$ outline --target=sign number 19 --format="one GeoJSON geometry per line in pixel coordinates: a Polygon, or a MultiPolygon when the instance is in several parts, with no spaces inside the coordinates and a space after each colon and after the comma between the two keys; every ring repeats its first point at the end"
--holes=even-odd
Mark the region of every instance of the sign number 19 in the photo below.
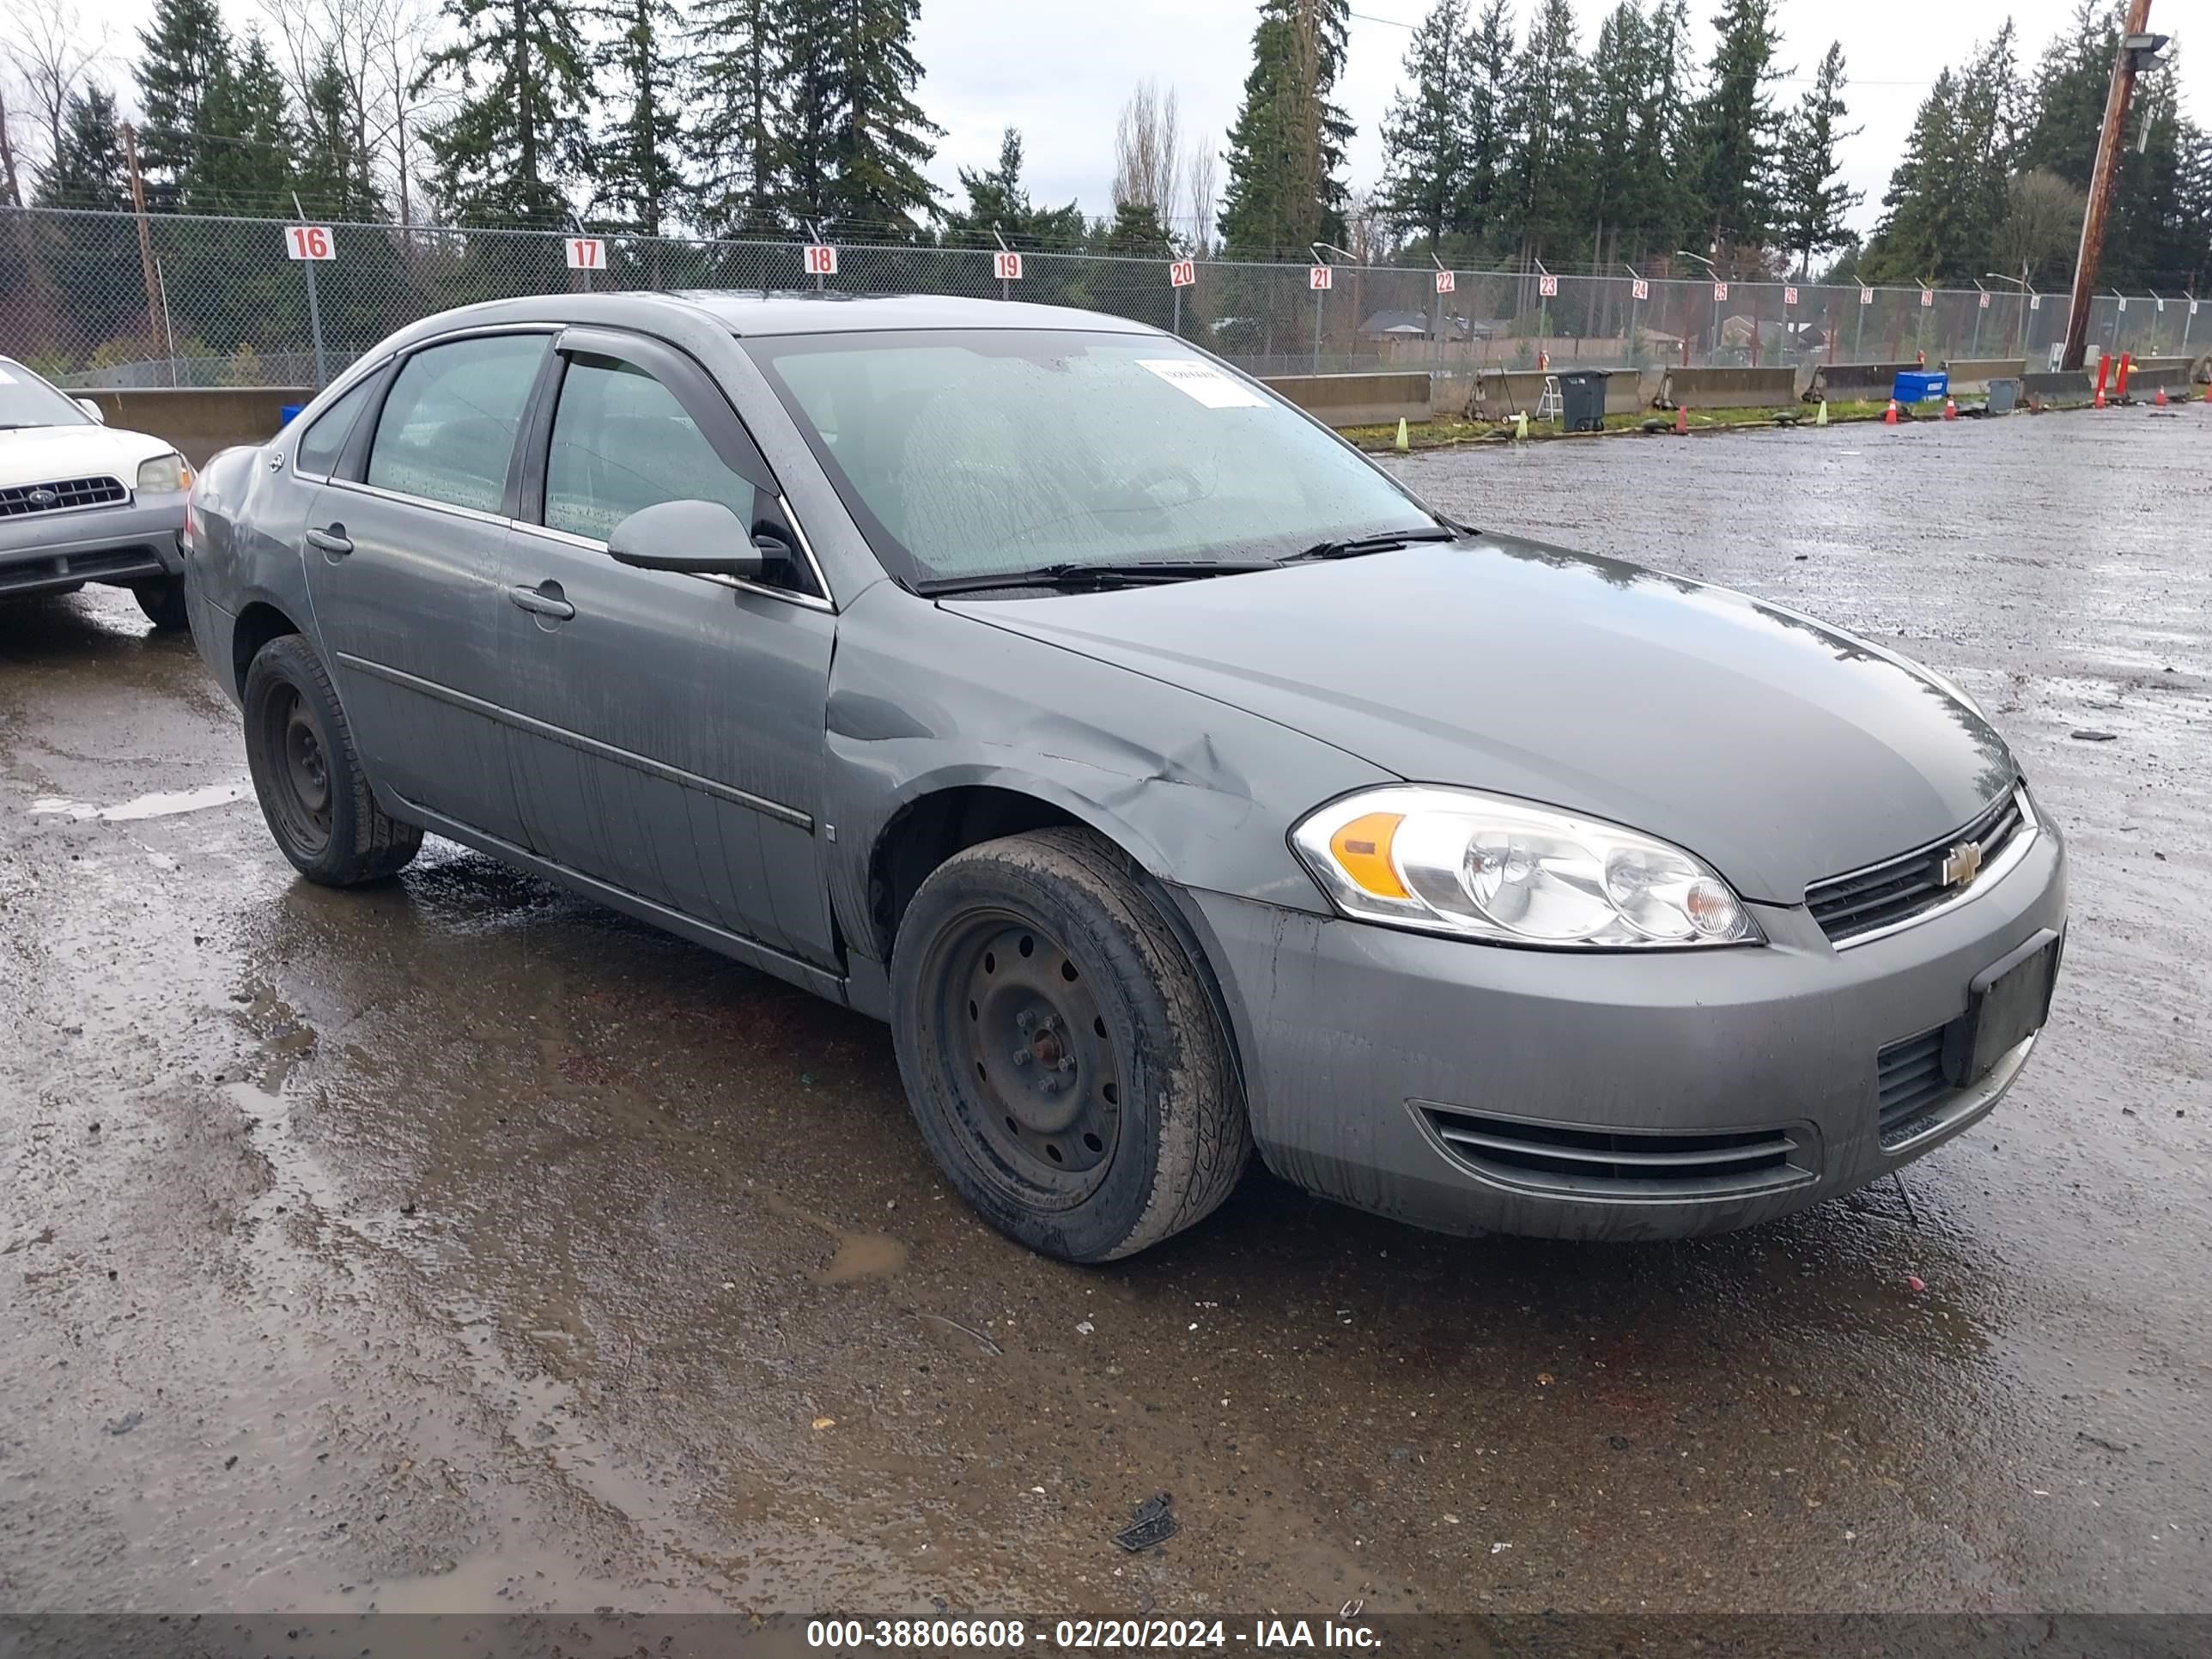
{"type": "Polygon", "coordinates": [[[294,261],[330,261],[335,258],[333,239],[329,227],[319,225],[295,225],[286,227],[288,256],[294,261]]]}

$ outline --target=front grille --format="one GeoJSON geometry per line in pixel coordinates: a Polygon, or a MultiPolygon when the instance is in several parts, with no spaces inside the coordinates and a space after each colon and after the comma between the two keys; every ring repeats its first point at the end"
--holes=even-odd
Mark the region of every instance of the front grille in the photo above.
{"type": "Polygon", "coordinates": [[[1944,1028],[1939,1028],[1891,1044],[1879,1051],[1877,1067],[1880,1141],[1886,1146],[1903,1142],[1932,1124],[1941,1116],[1940,1109],[1954,1091],[1945,1074],[1943,1065],[1944,1028]]]}
{"type": "Polygon", "coordinates": [[[1656,1199],[1748,1194],[1777,1190],[1814,1179],[1818,1170],[1817,1144],[1808,1126],[1796,1125],[1722,1133],[1667,1134],[1596,1130],[1518,1121],[1424,1103],[1420,1108],[1425,1120],[1452,1157],[1485,1176],[1515,1185],[1594,1196],[1656,1199]]]}
{"type": "Polygon", "coordinates": [[[1814,884],[1807,890],[1807,905],[1831,942],[1838,944],[1911,918],[1968,890],[1966,885],[1945,884],[1942,870],[1954,847],[1969,841],[1980,843],[1983,870],[1993,863],[2027,823],[2019,789],[2011,790],[1969,824],[1931,844],[1879,864],[1814,884]]]}
{"type": "Polygon", "coordinates": [[[130,495],[119,480],[111,477],[94,477],[0,488],[0,519],[124,502],[130,495]]]}

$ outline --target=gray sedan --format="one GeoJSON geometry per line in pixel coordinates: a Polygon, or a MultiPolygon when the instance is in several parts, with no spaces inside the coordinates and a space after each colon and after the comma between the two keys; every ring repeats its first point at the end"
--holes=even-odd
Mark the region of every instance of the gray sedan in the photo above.
{"type": "Polygon", "coordinates": [[[270,444],[220,456],[198,486],[185,566],[195,638],[240,705],[252,773],[276,844],[310,879],[343,886],[393,876],[434,831],[889,1022],[921,1138],[969,1202],[1023,1243],[1078,1261],[1125,1256],[1199,1220],[1230,1192],[1250,1156],[1314,1192],[1436,1229],[1647,1239],[1756,1223],[1852,1189],[1930,1150],[1988,1111],[2021,1070],[2050,1006],[2065,921],[2065,854],[2002,741],[1958,687],[1877,646],[1739,593],[1451,523],[1271,392],[1171,336],[1109,316],[987,301],[704,294],[544,297],[439,315],[377,348],[270,444]]]}

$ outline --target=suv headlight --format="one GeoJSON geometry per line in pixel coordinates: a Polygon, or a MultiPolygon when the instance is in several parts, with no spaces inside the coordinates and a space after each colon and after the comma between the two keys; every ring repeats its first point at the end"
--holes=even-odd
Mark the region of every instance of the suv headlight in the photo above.
{"type": "Polygon", "coordinates": [[[136,489],[143,493],[175,493],[188,488],[191,481],[191,470],[180,454],[173,453],[142,463],[137,475],[136,489]]]}
{"type": "Polygon", "coordinates": [[[1551,948],[1680,947],[1760,941],[1764,937],[1736,895],[1714,870],[1678,848],[1632,830],[1532,803],[1466,790],[1395,785],[1339,799],[1311,813],[1291,831],[1291,845],[1341,913],[1359,919],[1477,939],[1551,948]]]}

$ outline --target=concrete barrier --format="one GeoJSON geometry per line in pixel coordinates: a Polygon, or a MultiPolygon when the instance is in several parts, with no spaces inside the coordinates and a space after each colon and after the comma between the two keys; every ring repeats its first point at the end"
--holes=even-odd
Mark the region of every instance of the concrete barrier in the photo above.
{"type": "Polygon", "coordinates": [[[1807,402],[1885,401],[1889,396],[1897,374],[1922,368],[1916,361],[1899,363],[1833,363],[1816,366],[1802,396],[1807,402]]]}
{"type": "Polygon", "coordinates": [[[2036,372],[2022,375],[2021,398],[2031,406],[2074,406],[2091,403],[2094,390],[2094,373],[2087,369],[2069,372],[2036,372]]]}
{"type": "Polygon", "coordinates": [[[1279,395],[1334,428],[1393,423],[1401,419],[1423,423],[1432,418],[1431,377],[1428,373],[1391,372],[1388,373],[1274,376],[1263,377],[1267,385],[1279,395]]]}
{"type": "Polygon", "coordinates": [[[1786,365],[1771,368],[1675,368],[1667,370],[1658,398],[1661,405],[1693,410],[1729,410],[1790,405],[1797,399],[1796,370],[1786,365]]]}
{"type": "Polygon", "coordinates": [[[306,404],[316,395],[313,387],[239,387],[235,388],[105,389],[82,393],[100,407],[109,426],[150,434],[168,441],[196,468],[225,447],[263,442],[279,430],[281,406],[306,404]]]}
{"type": "Polygon", "coordinates": [[[2018,379],[2026,373],[2027,365],[2023,359],[1990,360],[1966,359],[1950,361],[1943,366],[1949,374],[1949,389],[1953,396],[1986,394],[1990,380],[1998,379],[2018,379]]]}
{"type": "MultiPolygon", "coordinates": [[[[1534,370],[1484,370],[1474,377],[1471,387],[1462,380],[1438,391],[1437,408],[1488,420],[1504,419],[1521,411],[1534,412],[1543,392],[1546,373],[1534,370]]],[[[1633,414],[1647,407],[1660,386],[1661,371],[1611,370],[1607,381],[1606,411],[1608,416],[1633,414]]],[[[1551,374],[1566,372],[1556,367],[1551,374]]]]}

